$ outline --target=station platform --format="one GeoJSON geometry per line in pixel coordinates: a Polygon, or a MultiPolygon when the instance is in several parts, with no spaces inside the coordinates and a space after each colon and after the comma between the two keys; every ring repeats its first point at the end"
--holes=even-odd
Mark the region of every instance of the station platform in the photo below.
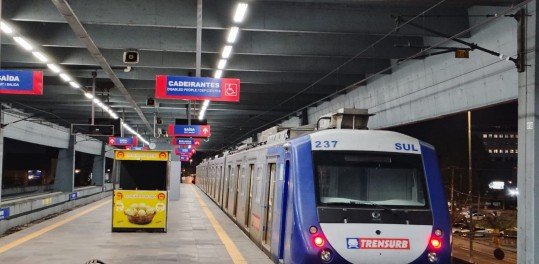
{"type": "Polygon", "coordinates": [[[0,238],[0,263],[85,263],[90,260],[97,259],[107,263],[253,263],[261,264],[272,263],[268,257],[202,192],[195,185],[182,184],[180,190],[180,201],[169,202],[168,233],[148,233],[144,232],[128,233],[111,233],[112,198],[108,197],[59,216],[29,227],[21,231],[0,238]]]}

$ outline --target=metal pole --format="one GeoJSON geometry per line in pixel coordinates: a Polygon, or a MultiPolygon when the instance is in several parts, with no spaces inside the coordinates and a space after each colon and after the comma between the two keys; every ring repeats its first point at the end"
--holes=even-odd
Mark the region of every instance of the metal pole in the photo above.
{"type": "MultiPolygon", "coordinates": [[[[196,67],[195,72],[196,77],[201,77],[201,53],[202,31],[202,25],[203,5],[202,0],[197,0],[197,18],[196,39],[196,67]]],[[[190,112],[191,110],[191,103],[189,100],[188,107],[188,124],[191,125],[191,116],[190,112]]]]}
{"type": "Polygon", "coordinates": [[[471,111],[468,111],[467,114],[468,137],[468,163],[469,185],[469,191],[468,193],[470,201],[469,210],[469,223],[470,227],[469,238],[469,262],[474,264],[473,253],[473,245],[474,229],[472,213],[472,207],[473,203],[472,198],[472,153],[471,130],[471,111]]]}
{"type": "MultiPolygon", "coordinates": [[[[94,99],[95,97],[96,82],[96,78],[97,74],[96,71],[94,71],[91,73],[92,79],[92,95],[94,99]]],[[[94,125],[95,123],[94,118],[95,120],[95,104],[92,100],[91,105],[91,124],[94,125]]]]}
{"type": "Polygon", "coordinates": [[[451,222],[453,222],[454,218],[455,205],[454,200],[454,181],[455,167],[451,167],[451,199],[450,197],[451,205],[451,222]]]}
{"type": "Polygon", "coordinates": [[[156,113],[154,113],[153,120],[153,135],[155,139],[156,136],[156,120],[157,122],[156,117],[156,113]]]}

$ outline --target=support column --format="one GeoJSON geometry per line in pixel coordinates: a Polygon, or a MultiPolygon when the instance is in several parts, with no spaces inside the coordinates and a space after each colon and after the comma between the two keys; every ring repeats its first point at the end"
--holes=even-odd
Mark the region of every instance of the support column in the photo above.
{"type": "Polygon", "coordinates": [[[539,109],[539,90],[536,84],[539,80],[536,70],[537,64],[539,61],[536,44],[538,40],[537,31],[538,21],[536,15],[536,1],[532,1],[527,7],[526,13],[532,15],[525,18],[525,35],[518,38],[524,38],[524,47],[518,52],[525,57],[526,61],[522,64],[531,66],[527,66],[524,72],[519,73],[518,102],[518,186],[519,193],[518,198],[518,232],[517,247],[518,263],[539,263],[539,167],[535,165],[536,161],[539,165],[539,134],[537,129],[539,109]],[[526,50],[532,51],[527,53],[521,52],[526,50]]]}
{"type": "Polygon", "coordinates": [[[54,185],[54,190],[64,192],[70,193],[74,191],[74,181],[75,159],[75,148],[74,148],[76,137],[70,134],[68,148],[66,149],[62,149],[59,151],[57,167],[55,176],[54,185]]]}
{"type": "MultiPolygon", "coordinates": [[[[4,145],[4,130],[3,125],[4,119],[4,115],[2,107],[0,102],[0,202],[1,204],[2,185],[3,165],[4,145]]],[[[0,6],[1,4],[1,0],[0,1],[0,6]]]]}
{"type": "MultiPolygon", "coordinates": [[[[174,160],[170,161],[169,180],[169,200],[172,201],[177,201],[180,199],[180,195],[181,173],[181,163],[177,158],[174,160]]],[[[176,155],[172,154],[173,157],[177,157],[176,155]]]]}
{"type": "Polygon", "coordinates": [[[92,173],[92,185],[99,186],[104,186],[105,163],[106,160],[105,155],[105,145],[103,142],[101,149],[101,154],[99,155],[94,156],[93,166],[92,173]]]}

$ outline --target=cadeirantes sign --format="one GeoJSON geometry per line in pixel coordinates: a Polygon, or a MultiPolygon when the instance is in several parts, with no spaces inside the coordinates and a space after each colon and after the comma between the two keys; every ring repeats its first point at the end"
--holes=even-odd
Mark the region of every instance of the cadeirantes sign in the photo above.
{"type": "Polygon", "coordinates": [[[6,70],[0,70],[0,94],[15,94],[38,95],[43,95],[43,71],[28,71],[6,70]]]}
{"type": "Polygon", "coordinates": [[[223,101],[232,102],[239,102],[240,88],[240,79],[222,78],[192,77],[180,76],[156,75],[155,97],[159,99],[174,99],[197,100],[223,101]]]}
{"type": "Polygon", "coordinates": [[[189,137],[206,138],[211,136],[210,125],[178,125],[170,124],[168,128],[168,134],[169,136],[180,137],[189,137]]]}

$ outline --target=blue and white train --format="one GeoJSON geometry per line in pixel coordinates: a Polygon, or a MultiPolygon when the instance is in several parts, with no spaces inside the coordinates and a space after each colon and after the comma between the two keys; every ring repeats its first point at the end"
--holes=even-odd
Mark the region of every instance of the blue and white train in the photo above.
{"type": "Polygon", "coordinates": [[[252,240],[277,263],[451,263],[451,233],[448,209],[434,147],[413,138],[396,132],[349,129],[329,129],[313,132],[305,135],[244,150],[205,161],[197,166],[196,184],[221,207],[252,240]]]}

